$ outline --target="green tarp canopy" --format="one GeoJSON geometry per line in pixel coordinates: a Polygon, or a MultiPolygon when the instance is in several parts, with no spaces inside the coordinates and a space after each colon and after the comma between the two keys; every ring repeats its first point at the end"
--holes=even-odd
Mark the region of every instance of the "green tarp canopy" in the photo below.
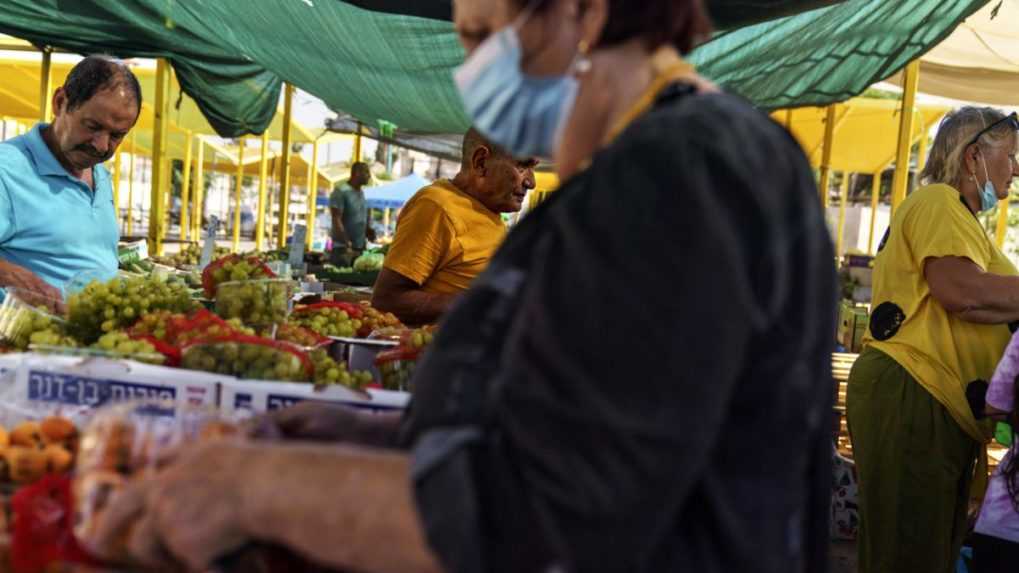
{"type": "MultiPolygon", "coordinates": [[[[715,25],[720,28],[725,29],[773,19],[839,2],[844,0],[707,0],[707,4],[715,25]]],[[[449,20],[452,16],[452,0],[346,0],[349,4],[376,11],[428,18],[449,20]]]]}
{"type": "MultiPolygon", "coordinates": [[[[182,85],[222,136],[260,133],[277,109],[281,81],[287,81],[325,101],[331,108],[350,114],[371,126],[385,120],[397,125],[402,133],[460,133],[468,126],[450,74],[464,56],[448,19],[450,0],[215,0],[153,0],[70,2],[63,0],[0,0],[0,32],[79,53],[109,52],[124,57],[169,57],[182,85]]],[[[832,4],[832,0],[717,0],[708,4],[721,28],[771,16],[826,6],[777,20],[724,32],[695,52],[692,58],[707,76],[765,108],[829,103],[856,95],[874,81],[887,77],[934,45],[987,0],[849,0],[832,4]]]]}

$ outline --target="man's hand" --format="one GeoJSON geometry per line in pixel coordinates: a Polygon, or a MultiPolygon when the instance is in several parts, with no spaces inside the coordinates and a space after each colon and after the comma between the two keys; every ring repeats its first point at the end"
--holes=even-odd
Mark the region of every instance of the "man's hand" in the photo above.
{"type": "Polygon", "coordinates": [[[123,557],[125,551],[132,561],[150,568],[177,570],[183,564],[188,571],[207,571],[217,560],[241,548],[251,537],[243,513],[253,501],[242,494],[249,480],[272,479],[273,474],[257,467],[262,459],[256,446],[225,440],[198,445],[157,475],[135,481],[119,492],[106,510],[97,517],[101,522],[94,536],[83,540],[87,547],[101,557],[116,559],[123,557]]]}
{"type": "Polygon", "coordinates": [[[357,411],[341,405],[312,402],[301,402],[292,407],[271,412],[257,418],[251,424],[250,437],[262,439],[282,439],[324,441],[343,441],[352,435],[357,424],[357,411]]]}
{"type": "Polygon", "coordinates": [[[362,445],[389,446],[395,441],[401,419],[399,414],[366,414],[345,406],[312,402],[302,402],[290,408],[274,411],[255,419],[250,426],[250,436],[257,439],[307,440],[312,441],[357,443],[362,445]]]}
{"type": "Polygon", "coordinates": [[[405,324],[412,326],[436,323],[452,305],[458,295],[427,292],[415,281],[389,268],[383,268],[375,282],[371,303],[373,307],[384,312],[391,312],[405,324]]]}
{"type": "Polygon", "coordinates": [[[62,294],[58,289],[47,283],[30,270],[9,262],[0,260],[0,286],[14,290],[17,297],[23,301],[34,306],[43,305],[53,312],[61,314],[65,311],[62,294]]]}

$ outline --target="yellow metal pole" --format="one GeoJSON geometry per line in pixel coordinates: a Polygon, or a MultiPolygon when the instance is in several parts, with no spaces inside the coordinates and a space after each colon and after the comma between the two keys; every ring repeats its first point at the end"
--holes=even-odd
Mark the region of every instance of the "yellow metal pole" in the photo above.
{"type": "Polygon", "coordinates": [[[839,215],[837,228],[836,245],[836,249],[835,253],[838,258],[842,255],[843,240],[846,211],[850,174],[844,171],[840,188],[840,194],[839,215]]]}
{"type": "Polygon", "coordinates": [[[268,176],[268,159],[269,137],[268,129],[261,134],[261,143],[259,173],[259,182],[256,227],[255,250],[260,251],[264,248],[265,240],[265,226],[267,202],[268,176]]]}
{"type": "Polygon", "coordinates": [[[193,133],[187,130],[186,135],[185,152],[182,178],[181,199],[180,222],[180,230],[181,240],[185,242],[189,240],[190,233],[189,216],[189,205],[191,198],[190,188],[191,184],[191,173],[193,165],[193,133]]]}
{"type": "Polygon", "coordinates": [[[900,121],[896,162],[892,188],[892,214],[905,198],[909,180],[910,156],[914,127],[914,108],[919,76],[919,61],[915,60],[906,66],[903,83],[904,89],[900,113],[900,121]]]}
{"type": "Polygon", "coordinates": [[[1000,200],[998,204],[998,217],[996,231],[996,243],[999,249],[1003,247],[1006,240],[1008,223],[1009,198],[1000,200]]]}
{"type": "Polygon", "coordinates": [[[115,152],[113,170],[113,204],[116,218],[119,222],[120,214],[120,194],[122,167],[122,154],[119,149],[115,152]]]}
{"type": "Polygon", "coordinates": [[[205,148],[204,141],[199,135],[197,149],[197,163],[195,171],[195,190],[193,202],[194,204],[192,214],[192,238],[196,241],[200,241],[202,237],[202,227],[205,184],[204,161],[204,154],[205,148]]]}
{"type": "Polygon", "coordinates": [[[52,50],[45,47],[42,51],[40,97],[40,109],[41,121],[46,122],[51,121],[53,112],[52,105],[52,50]]]}
{"type": "Polygon", "coordinates": [[[129,237],[133,232],[133,194],[135,173],[136,155],[136,137],[134,131],[132,131],[130,139],[131,152],[128,169],[129,171],[128,196],[126,232],[129,237]]]}
{"type": "Polygon", "coordinates": [[[233,237],[232,252],[239,253],[240,243],[241,210],[243,181],[244,173],[244,156],[245,140],[243,137],[239,139],[238,162],[236,177],[234,205],[233,237]]]}
{"type": "Polygon", "coordinates": [[[311,250],[314,242],[313,237],[317,212],[318,178],[318,161],[319,143],[317,139],[313,142],[308,191],[308,202],[307,206],[308,210],[306,228],[306,244],[307,250],[311,250]]]}
{"type": "Polygon", "coordinates": [[[357,131],[354,138],[353,154],[351,164],[361,161],[362,153],[362,124],[357,121],[356,127],[357,131]]]}
{"type": "Polygon", "coordinates": [[[266,238],[269,245],[272,245],[275,241],[275,235],[276,229],[273,223],[272,212],[278,196],[278,181],[277,176],[279,163],[278,158],[274,157],[272,163],[271,173],[269,179],[269,188],[267,196],[266,238]]]}
{"type": "Polygon", "coordinates": [[[920,141],[918,158],[917,159],[917,169],[920,173],[926,166],[928,153],[929,139],[929,133],[926,125],[921,125],[922,132],[920,141]]]}
{"type": "Polygon", "coordinates": [[[383,221],[387,236],[388,236],[389,232],[389,227],[391,219],[391,208],[385,208],[383,214],[383,221]]]}
{"type": "Polygon", "coordinates": [[[292,115],[294,87],[287,83],[285,93],[282,152],[279,228],[278,248],[285,249],[288,233],[288,221],[290,197],[291,176],[290,167],[292,152],[292,115]]]}
{"type": "Polygon", "coordinates": [[[149,249],[150,255],[163,255],[164,220],[164,196],[163,189],[167,182],[166,145],[168,127],[167,125],[169,106],[169,63],[163,58],[157,60],[155,115],[152,155],[151,202],[149,218],[149,249]]]}
{"type": "Polygon", "coordinates": [[[831,161],[836,115],[836,109],[835,104],[828,106],[825,121],[825,129],[820,170],[820,175],[819,190],[821,197],[822,206],[826,209],[829,203],[829,190],[831,174],[831,161]]]}
{"type": "Polygon", "coordinates": [[[879,205],[879,201],[881,178],[881,170],[873,174],[871,194],[871,215],[868,245],[868,253],[874,255],[874,242],[877,214],[879,205]]]}

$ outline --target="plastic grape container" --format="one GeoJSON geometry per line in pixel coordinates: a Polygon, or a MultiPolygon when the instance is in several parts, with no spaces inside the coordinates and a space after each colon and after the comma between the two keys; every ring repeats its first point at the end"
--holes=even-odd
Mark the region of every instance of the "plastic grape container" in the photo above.
{"type": "Polygon", "coordinates": [[[247,325],[257,327],[264,327],[285,322],[292,309],[291,301],[296,291],[296,282],[284,279],[260,279],[254,280],[225,282],[219,285],[216,292],[215,313],[225,319],[238,318],[247,325]]]}

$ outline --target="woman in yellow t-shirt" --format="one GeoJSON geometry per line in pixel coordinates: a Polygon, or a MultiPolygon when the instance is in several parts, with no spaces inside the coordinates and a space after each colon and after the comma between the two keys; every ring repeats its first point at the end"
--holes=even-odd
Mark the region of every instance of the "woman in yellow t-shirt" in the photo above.
{"type": "MultiPolygon", "coordinates": [[[[989,237],[976,216],[1007,197],[1012,180],[1019,172],[1016,160],[1018,120],[991,108],[965,107],[948,114],[939,127],[922,180],[925,186],[912,193],[897,209],[875,259],[872,316],[864,350],[850,373],[847,398],[848,418],[860,483],[860,573],[903,571],[952,572],[965,530],[969,489],[985,431],[967,400],[967,389],[973,382],[989,380],[1011,334],[1006,324],[1019,319],[1019,272],[989,237]]],[[[970,387],[970,394],[982,395],[981,385],[970,387]]]]}

